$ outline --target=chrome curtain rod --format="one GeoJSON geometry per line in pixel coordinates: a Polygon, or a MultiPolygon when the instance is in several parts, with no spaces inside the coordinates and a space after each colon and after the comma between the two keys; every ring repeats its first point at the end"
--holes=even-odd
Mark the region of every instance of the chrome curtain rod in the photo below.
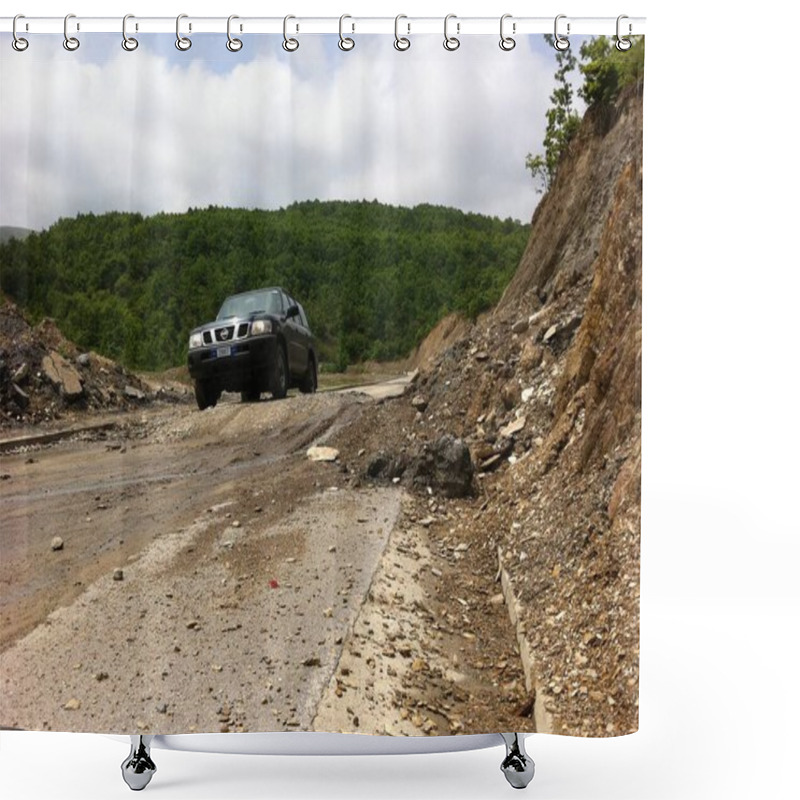
{"type": "MultiPolygon", "coordinates": [[[[180,27],[183,34],[215,33],[225,35],[232,31],[237,35],[285,34],[288,28],[290,35],[319,34],[385,34],[389,35],[442,34],[446,25],[449,36],[466,36],[480,34],[498,34],[502,23],[504,35],[553,34],[555,27],[563,35],[599,35],[616,36],[618,28],[618,17],[572,17],[559,14],[557,20],[553,17],[516,17],[509,15],[490,17],[463,17],[448,15],[447,21],[441,17],[360,17],[345,15],[338,17],[237,17],[203,17],[188,15],[181,15],[180,27]]],[[[123,17],[85,17],[70,14],[67,21],[70,35],[98,33],[123,33],[123,17]]],[[[64,34],[65,17],[36,17],[19,14],[16,24],[17,35],[64,34]]],[[[139,17],[128,14],[125,24],[126,34],[176,33],[176,17],[139,17]]],[[[645,34],[645,17],[623,16],[625,37],[645,34]]],[[[14,17],[0,17],[0,33],[13,33],[14,17]]]]}

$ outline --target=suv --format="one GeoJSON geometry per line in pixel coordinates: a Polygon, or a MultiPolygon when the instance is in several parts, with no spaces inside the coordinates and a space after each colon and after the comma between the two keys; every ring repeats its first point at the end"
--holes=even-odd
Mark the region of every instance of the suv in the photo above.
{"type": "Polygon", "coordinates": [[[243,402],[258,400],[262,392],[269,391],[275,399],[284,398],[290,386],[298,386],[301,392],[310,393],[317,389],[317,360],[312,336],[303,307],[281,288],[272,287],[229,296],[223,303],[215,321],[196,328],[190,334],[188,359],[189,373],[194,382],[196,400],[200,410],[216,405],[222,391],[240,392],[243,402]]]}

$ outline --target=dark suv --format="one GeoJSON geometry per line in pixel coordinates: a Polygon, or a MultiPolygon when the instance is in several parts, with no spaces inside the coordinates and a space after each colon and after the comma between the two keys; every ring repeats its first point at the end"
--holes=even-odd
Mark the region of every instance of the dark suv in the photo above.
{"type": "Polygon", "coordinates": [[[240,392],[242,401],[257,401],[262,392],[269,391],[274,398],[284,398],[290,386],[298,386],[301,392],[310,393],[317,389],[317,360],[312,336],[303,307],[281,288],[272,287],[229,296],[224,302],[215,321],[196,328],[190,334],[188,359],[189,373],[194,382],[196,400],[200,410],[216,405],[222,391],[240,392]]]}

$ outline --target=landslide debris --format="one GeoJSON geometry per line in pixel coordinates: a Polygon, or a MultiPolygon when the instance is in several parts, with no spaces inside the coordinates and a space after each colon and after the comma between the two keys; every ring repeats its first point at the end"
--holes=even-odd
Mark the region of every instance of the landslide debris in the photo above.
{"type": "Polygon", "coordinates": [[[83,352],[63,335],[52,320],[46,318],[33,327],[17,306],[6,298],[0,297],[0,429],[50,422],[85,411],[132,409],[157,399],[166,400],[181,400],[184,392],[171,386],[153,386],[118,364],[94,352],[83,352]]]}
{"type": "MultiPolygon", "coordinates": [[[[541,730],[587,736],[617,735],[634,731],[638,725],[641,422],[642,154],[642,96],[632,89],[622,94],[612,109],[590,109],[559,170],[557,179],[534,213],[530,240],[516,273],[497,307],[473,324],[450,325],[437,355],[427,346],[419,374],[404,397],[374,406],[352,440],[336,440],[347,462],[367,482],[411,464],[445,436],[461,440],[468,446],[476,474],[477,496],[443,501],[444,492],[432,481],[412,482],[433,543],[453,537],[483,559],[479,572],[499,581],[482,591],[497,595],[501,576],[505,603],[510,603],[525,672],[527,697],[518,710],[541,730]]],[[[459,614],[446,588],[437,601],[436,614],[459,614]]],[[[494,627],[472,617],[470,630],[480,639],[494,636],[494,627]]],[[[455,569],[441,578],[456,593],[466,577],[455,569]]],[[[521,718],[519,730],[531,730],[521,718]]]]}

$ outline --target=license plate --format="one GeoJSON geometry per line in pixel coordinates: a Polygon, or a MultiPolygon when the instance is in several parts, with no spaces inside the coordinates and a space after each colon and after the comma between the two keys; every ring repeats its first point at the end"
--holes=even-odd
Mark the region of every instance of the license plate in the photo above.
{"type": "Polygon", "coordinates": [[[216,354],[217,357],[226,357],[231,355],[231,348],[232,347],[228,346],[217,347],[216,354]]]}

